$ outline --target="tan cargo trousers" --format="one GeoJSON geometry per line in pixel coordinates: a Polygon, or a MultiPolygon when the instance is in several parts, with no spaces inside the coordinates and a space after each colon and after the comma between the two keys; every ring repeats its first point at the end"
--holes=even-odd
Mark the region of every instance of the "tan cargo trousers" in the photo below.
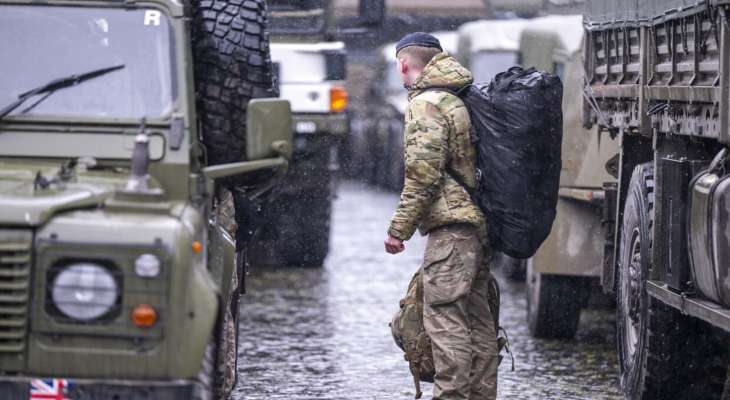
{"type": "Polygon", "coordinates": [[[488,301],[490,273],[486,265],[487,255],[476,227],[460,224],[438,228],[429,233],[422,270],[424,282],[424,327],[432,341],[435,372],[434,400],[495,400],[497,393],[498,346],[496,339],[496,330],[488,301]]]}

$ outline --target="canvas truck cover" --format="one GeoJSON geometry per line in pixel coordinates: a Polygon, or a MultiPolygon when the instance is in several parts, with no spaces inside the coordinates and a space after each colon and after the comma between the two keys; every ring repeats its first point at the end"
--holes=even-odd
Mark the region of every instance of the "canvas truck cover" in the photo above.
{"type": "Polygon", "coordinates": [[[642,24],[659,17],[674,14],[685,9],[708,3],[719,4],[728,4],[730,1],[726,0],[716,0],[712,1],[698,0],[667,0],[657,1],[635,0],[587,0],[585,10],[585,19],[587,26],[598,25],[608,23],[628,23],[634,25],[642,24]]]}

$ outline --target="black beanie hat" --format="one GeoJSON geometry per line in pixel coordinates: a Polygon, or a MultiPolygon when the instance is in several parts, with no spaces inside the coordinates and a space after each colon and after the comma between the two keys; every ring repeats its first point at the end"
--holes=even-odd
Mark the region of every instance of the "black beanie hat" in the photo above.
{"type": "Polygon", "coordinates": [[[443,51],[439,41],[437,38],[430,34],[422,32],[415,32],[406,35],[397,43],[396,48],[396,56],[403,49],[407,47],[414,46],[426,47],[435,48],[441,51],[443,51]]]}

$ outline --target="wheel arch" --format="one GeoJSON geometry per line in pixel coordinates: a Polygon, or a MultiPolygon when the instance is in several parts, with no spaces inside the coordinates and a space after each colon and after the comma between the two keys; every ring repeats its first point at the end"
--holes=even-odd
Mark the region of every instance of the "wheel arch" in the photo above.
{"type": "Polygon", "coordinates": [[[654,154],[652,138],[636,134],[619,133],[620,151],[616,201],[615,208],[615,222],[611,238],[607,239],[613,243],[612,251],[604,255],[604,269],[602,273],[602,285],[605,293],[615,293],[616,280],[618,269],[619,246],[623,227],[624,208],[633,172],[636,166],[648,162],[654,162],[654,154]]]}

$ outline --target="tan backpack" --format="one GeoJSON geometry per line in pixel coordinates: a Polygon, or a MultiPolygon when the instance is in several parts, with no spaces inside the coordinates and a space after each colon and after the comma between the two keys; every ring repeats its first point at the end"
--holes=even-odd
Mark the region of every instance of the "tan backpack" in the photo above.
{"type": "Polygon", "coordinates": [[[435,373],[430,337],[426,334],[423,324],[423,286],[420,269],[413,277],[410,283],[405,297],[399,303],[400,307],[390,324],[392,334],[396,343],[405,353],[405,360],[409,362],[410,371],[413,377],[416,390],[415,399],[421,399],[420,381],[433,382],[435,373]]]}
{"type": "MultiPolygon", "coordinates": [[[[420,399],[422,395],[420,381],[434,383],[435,369],[433,360],[431,340],[423,326],[423,283],[420,268],[412,278],[407,290],[406,297],[400,300],[400,307],[394,316],[390,324],[392,334],[396,343],[405,353],[405,360],[409,362],[409,367],[413,378],[416,391],[415,399],[420,399]]],[[[499,313],[500,291],[496,280],[490,274],[489,291],[489,299],[490,307],[493,311],[494,326],[498,328],[496,333],[503,332],[505,336],[498,336],[498,353],[506,347],[508,354],[512,356],[505,331],[499,325],[499,313]]],[[[514,370],[514,361],[512,357],[512,370],[514,370]]],[[[499,355],[499,364],[503,356],[499,355]]]]}

